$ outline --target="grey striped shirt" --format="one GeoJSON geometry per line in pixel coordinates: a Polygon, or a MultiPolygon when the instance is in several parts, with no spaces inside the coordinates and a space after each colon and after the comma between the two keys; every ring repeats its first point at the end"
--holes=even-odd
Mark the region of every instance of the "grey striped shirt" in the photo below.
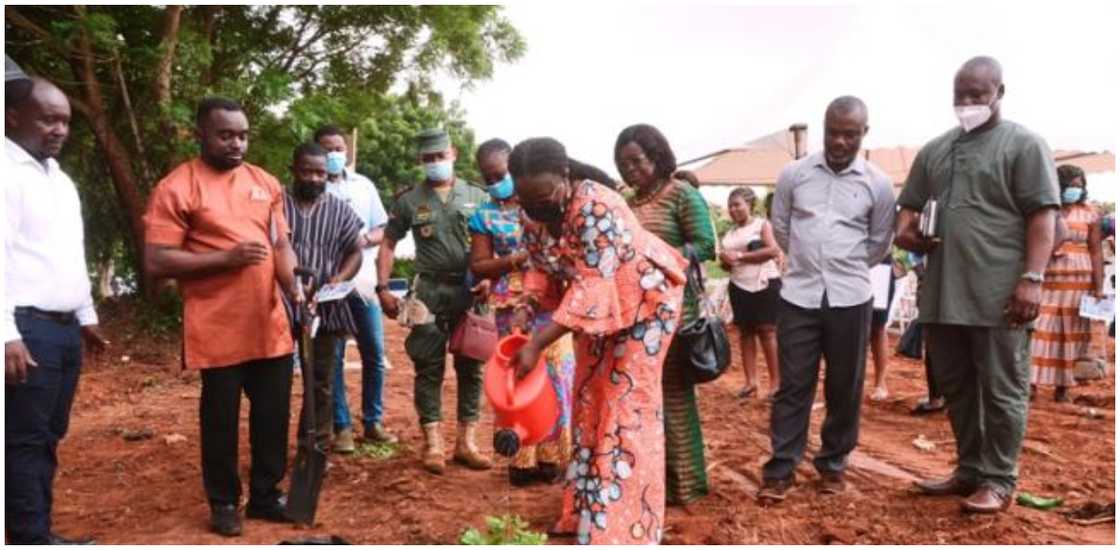
{"type": "MultiPolygon", "coordinates": [[[[316,273],[315,287],[321,286],[338,272],[348,250],[356,248],[363,222],[346,203],[329,193],[323,193],[313,207],[306,214],[297,207],[297,200],[287,191],[284,198],[285,213],[291,232],[290,241],[296,255],[299,266],[311,269],[316,273]]],[[[322,304],[319,309],[322,324],[320,330],[356,334],[356,326],[345,299],[322,304]]]]}

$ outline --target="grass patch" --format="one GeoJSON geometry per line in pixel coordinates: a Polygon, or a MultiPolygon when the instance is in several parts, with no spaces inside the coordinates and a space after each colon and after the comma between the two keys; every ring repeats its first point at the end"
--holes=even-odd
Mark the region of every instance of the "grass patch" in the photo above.
{"type": "Polygon", "coordinates": [[[465,530],[459,538],[459,544],[466,545],[544,545],[547,541],[547,534],[528,530],[528,524],[517,515],[504,515],[499,517],[491,516],[486,517],[487,531],[483,533],[472,527],[465,530]]]}
{"type": "Polygon", "coordinates": [[[366,458],[376,460],[386,460],[395,456],[400,450],[400,443],[373,443],[363,442],[357,446],[353,455],[358,458],[366,458]]]}

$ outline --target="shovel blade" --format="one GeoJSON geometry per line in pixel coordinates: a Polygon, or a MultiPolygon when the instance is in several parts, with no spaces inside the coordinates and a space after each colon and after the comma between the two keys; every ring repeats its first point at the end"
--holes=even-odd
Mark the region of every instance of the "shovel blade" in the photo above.
{"type": "Polygon", "coordinates": [[[302,447],[297,453],[293,467],[287,505],[288,515],[292,521],[310,526],[313,525],[327,464],[327,456],[325,452],[316,446],[312,451],[305,451],[302,447]]]}

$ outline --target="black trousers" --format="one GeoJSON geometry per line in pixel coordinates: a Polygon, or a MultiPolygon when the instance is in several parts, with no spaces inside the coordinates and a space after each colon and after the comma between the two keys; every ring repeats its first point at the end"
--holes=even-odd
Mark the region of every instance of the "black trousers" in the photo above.
{"type": "Polygon", "coordinates": [[[250,480],[250,501],[266,507],[281,495],[278,485],[286,472],[293,357],[287,354],[281,357],[251,361],[228,367],[204,369],[201,374],[202,388],[200,403],[200,436],[204,487],[211,505],[240,503],[241,485],[238,473],[239,423],[242,390],[250,401],[249,430],[251,453],[250,480]]]}
{"type": "Polygon", "coordinates": [[[826,415],[821,432],[822,445],[813,462],[819,472],[843,472],[848,454],[854,449],[858,440],[859,418],[863,391],[872,302],[850,307],[829,307],[826,295],[820,309],[805,309],[782,300],[779,310],[777,329],[779,348],[780,388],[771,409],[771,428],[772,458],[763,466],[764,479],[783,479],[792,475],[805,450],[822,354],[825,360],[825,387],[826,415]]]}
{"type": "Polygon", "coordinates": [[[71,409],[78,383],[82,359],[79,327],[77,323],[62,324],[16,312],[15,319],[21,339],[38,366],[29,368],[26,383],[5,385],[5,521],[9,542],[13,544],[45,544],[49,539],[53,498],[53,482],[58,465],[57,452],[59,443],[67,431],[71,409]]]}

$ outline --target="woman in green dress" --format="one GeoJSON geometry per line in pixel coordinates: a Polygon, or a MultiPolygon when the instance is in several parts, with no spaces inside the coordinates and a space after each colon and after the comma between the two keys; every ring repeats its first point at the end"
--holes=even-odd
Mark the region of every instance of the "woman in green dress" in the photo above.
{"type": "MultiPolygon", "coordinates": [[[[689,250],[702,262],[715,258],[715,237],[707,203],[698,190],[689,184],[673,177],[676,166],[675,157],[664,135],[652,125],[638,124],[624,129],[617,138],[614,153],[617,168],[626,184],[635,191],[628,202],[642,226],[687,256],[689,250]]],[[[694,386],[686,376],[687,359],[679,340],[674,339],[663,365],[663,413],[666,444],[666,499],[669,504],[684,504],[708,493],[703,439],[694,386]]],[[[698,318],[700,297],[686,289],[680,326],[698,318]]]]}

